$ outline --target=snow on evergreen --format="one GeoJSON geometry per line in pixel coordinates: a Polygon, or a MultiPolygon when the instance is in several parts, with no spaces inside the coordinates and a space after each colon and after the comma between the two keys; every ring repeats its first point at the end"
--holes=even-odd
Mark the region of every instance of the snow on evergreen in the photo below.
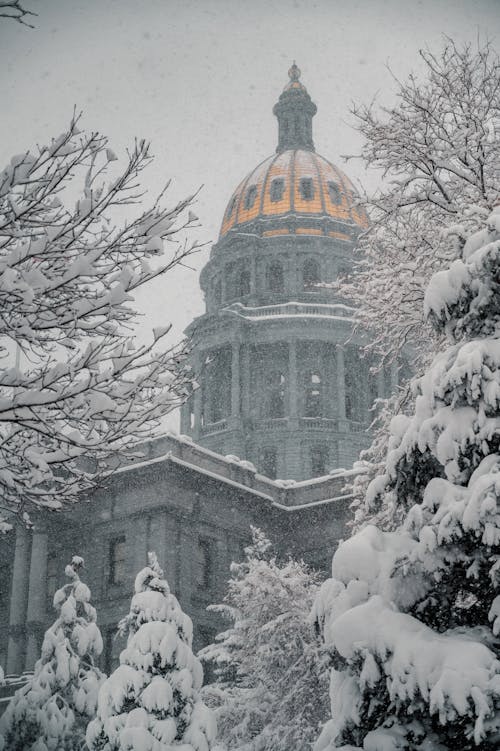
{"type": "Polygon", "coordinates": [[[216,642],[203,650],[199,656],[215,665],[216,681],[202,690],[207,703],[215,707],[219,735],[218,740],[219,747],[233,751],[286,751],[310,748],[328,714],[327,696],[328,672],[319,652],[320,646],[310,618],[310,610],[318,589],[317,579],[301,561],[278,562],[272,552],[270,542],[260,530],[252,527],[253,543],[245,550],[246,556],[242,563],[233,563],[231,569],[232,576],[224,605],[211,606],[230,620],[232,627],[217,636],[216,642]]]}
{"type": "Polygon", "coordinates": [[[412,383],[415,405],[412,415],[395,417],[383,472],[369,484],[367,503],[389,522],[385,530],[369,524],[341,545],[333,558],[331,579],[324,584],[314,606],[315,616],[333,661],[330,690],[332,715],[316,744],[316,751],[339,748],[369,751],[444,751],[491,750],[500,748],[500,429],[500,207],[489,218],[486,228],[468,238],[461,257],[431,279],[425,297],[425,313],[439,332],[445,334],[448,344],[435,358],[423,376],[412,383]]]}
{"type": "Polygon", "coordinates": [[[97,718],[88,725],[87,742],[90,751],[169,751],[174,748],[180,751],[209,751],[215,738],[216,727],[213,714],[201,700],[199,694],[203,680],[203,670],[200,662],[192,652],[192,623],[170,591],[154,553],[149,553],[149,565],[137,574],[130,612],[119,625],[122,633],[128,632],[127,646],[120,655],[120,664],[103,684],[99,692],[97,718]]]}
{"type": "Polygon", "coordinates": [[[83,747],[87,724],[95,714],[99,687],[105,677],[93,663],[102,651],[102,638],[96,623],[96,611],[90,603],[91,590],[80,580],[79,573],[84,563],[82,558],[74,556],[64,572],[70,581],[54,594],[54,606],[58,613],[58,618],[45,634],[41,656],[35,665],[34,674],[23,687],[16,692],[0,722],[0,750],[5,751],[78,751],[83,747]]]}

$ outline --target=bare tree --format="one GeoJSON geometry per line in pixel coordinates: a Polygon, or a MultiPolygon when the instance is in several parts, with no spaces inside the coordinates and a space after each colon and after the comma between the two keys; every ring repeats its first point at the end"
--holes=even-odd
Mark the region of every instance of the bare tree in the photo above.
{"type": "Polygon", "coordinates": [[[3,529],[8,528],[13,516],[20,516],[29,524],[30,512],[37,509],[61,509],[76,501],[80,492],[92,488],[109,472],[109,456],[116,451],[126,452],[150,435],[155,424],[184,399],[190,380],[185,361],[185,348],[163,345],[169,326],[154,330],[149,343],[138,344],[132,335],[136,312],[132,304],[134,292],[156,277],[172,270],[200,247],[181,238],[183,231],[199,224],[190,207],[193,195],[169,208],[164,206],[165,190],[146,211],[136,206],[144,200],[139,178],[152,159],[147,142],[139,141],[129,153],[124,169],[116,170],[116,157],[103,134],[80,132],[75,118],[67,131],[47,145],[14,157],[0,176],[0,370],[0,488],[3,529]]]}
{"type": "Polygon", "coordinates": [[[30,28],[35,28],[32,24],[28,22],[27,16],[36,16],[37,14],[28,10],[21,4],[21,0],[0,0],[0,18],[7,18],[18,22],[30,28]]]}
{"type": "Polygon", "coordinates": [[[471,45],[458,48],[452,40],[447,39],[440,54],[422,50],[420,54],[425,66],[422,78],[411,75],[406,82],[395,79],[397,100],[393,107],[357,106],[353,109],[359,131],[365,140],[361,156],[367,166],[381,170],[386,181],[380,190],[363,200],[373,223],[360,242],[360,256],[353,276],[343,290],[357,304],[359,324],[371,330],[370,349],[387,359],[394,359],[406,345],[412,345],[417,355],[429,351],[429,343],[436,340],[436,336],[423,317],[423,294],[429,278],[460,251],[465,233],[479,226],[499,198],[500,156],[500,60],[489,43],[473,51],[471,45]]]}

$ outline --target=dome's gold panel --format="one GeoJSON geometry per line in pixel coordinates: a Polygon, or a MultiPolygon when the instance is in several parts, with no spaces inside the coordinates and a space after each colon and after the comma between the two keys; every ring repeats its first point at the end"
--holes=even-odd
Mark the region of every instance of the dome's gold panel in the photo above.
{"type": "Polygon", "coordinates": [[[355,206],[357,195],[352,184],[343,172],[315,152],[299,149],[285,151],[267,159],[244,179],[233,194],[226,209],[221,229],[221,237],[233,229],[239,228],[258,219],[265,220],[265,237],[275,233],[272,227],[272,218],[282,218],[288,215],[300,218],[320,218],[324,216],[349,224],[365,228],[368,223],[365,211],[355,206]]]}

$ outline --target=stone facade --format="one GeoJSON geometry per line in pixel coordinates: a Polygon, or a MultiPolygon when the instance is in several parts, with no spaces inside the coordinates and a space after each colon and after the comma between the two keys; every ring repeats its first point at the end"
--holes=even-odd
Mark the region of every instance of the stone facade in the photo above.
{"type": "Polygon", "coordinates": [[[105,643],[103,666],[107,671],[115,665],[122,644],[113,638],[118,620],[128,612],[135,574],[145,563],[147,550],[156,550],[173,591],[195,623],[195,648],[209,642],[221,624],[205,607],[223,598],[231,561],[241,559],[245,545],[249,542],[251,523],[265,529],[282,555],[298,556],[326,572],[334,544],[345,532],[349,500],[342,490],[347,473],[335,474],[300,484],[275,483],[243,463],[227,459],[176,436],[166,435],[144,446],[144,457],[117,470],[104,487],[66,514],[53,514],[41,521],[32,532],[21,528],[3,542],[1,550],[0,660],[8,676],[31,670],[39,654],[43,633],[55,618],[51,603],[54,592],[64,581],[64,566],[74,554],[82,555],[86,561],[85,581],[90,585],[105,643]]]}

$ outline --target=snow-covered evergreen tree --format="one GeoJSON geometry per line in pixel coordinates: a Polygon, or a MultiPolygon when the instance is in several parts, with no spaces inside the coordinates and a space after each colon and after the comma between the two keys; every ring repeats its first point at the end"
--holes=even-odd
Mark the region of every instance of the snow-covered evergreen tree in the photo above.
{"type": "MultiPolygon", "coordinates": [[[[372,223],[360,240],[354,271],[342,286],[343,293],[355,306],[357,322],[363,330],[370,330],[366,350],[382,359],[394,360],[399,357],[410,357],[414,370],[418,371],[431,361],[443,342],[442,331],[432,326],[423,313],[424,292],[431,276],[460,255],[465,236],[481,226],[499,199],[500,167],[500,59],[492,44],[458,46],[450,39],[446,39],[440,51],[421,50],[422,71],[396,83],[395,102],[391,107],[380,107],[375,104],[354,106],[355,126],[364,139],[361,156],[367,167],[382,170],[385,183],[362,201],[372,223]]],[[[353,495],[357,526],[365,521],[363,503],[367,487],[380,468],[380,454],[388,450],[390,409],[405,410],[411,405],[404,387],[389,403],[377,422],[375,440],[362,455],[361,472],[345,489],[353,495]]]]}
{"type": "Polygon", "coordinates": [[[203,650],[199,655],[215,665],[216,681],[203,689],[207,702],[215,707],[219,734],[217,743],[231,751],[286,751],[310,748],[328,714],[327,689],[328,672],[319,653],[320,646],[310,618],[310,610],[318,588],[316,576],[301,562],[290,560],[280,563],[272,553],[270,542],[260,530],[252,527],[253,543],[245,550],[246,556],[244,562],[232,564],[228,591],[224,604],[211,607],[229,618],[232,624],[228,630],[218,635],[216,642],[203,650]]]}
{"type": "Polygon", "coordinates": [[[486,227],[468,238],[461,257],[432,278],[425,294],[425,314],[449,343],[413,385],[415,404],[412,414],[393,418],[391,440],[383,471],[368,487],[368,501],[374,509],[385,509],[386,529],[369,524],[339,547],[332,560],[332,577],[323,586],[315,605],[316,618],[334,663],[331,680],[332,717],[319,739],[315,751],[338,748],[372,751],[438,751],[497,750],[500,742],[500,207],[490,217],[486,227]]]}
{"type": "Polygon", "coordinates": [[[180,751],[209,751],[214,740],[216,729],[213,713],[203,704],[199,694],[203,680],[203,671],[200,661],[192,652],[192,623],[170,591],[154,553],[149,553],[149,565],[139,572],[135,581],[135,593],[132,599],[130,612],[120,623],[121,633],[128,633],[127,645],[120,655],[120,664],[103,684],[99,693],[97,718],[89,724],[87,731],[87,743],[91,751],[170,751],[174,748],[180,751]]]}
{"type": "Polygon", "coordinates": [[[47,631],[44,638],[41,657],[36,663],[33,675],[23,687],[16,692],[0,721],[0,748],[4,751],[79,751],[84,747],[86,727],[89,721],[95,715],[99,687],[104,677],[93,661],[102,653],[102,638],[96,623],[96,612],[90,601],[90,589],[80,580],[79,573],[83,565],[83,558],[74,556],[65,571],[70,581],[54,594],[54,606],[58,613],[57,619],[47,631]]]}

